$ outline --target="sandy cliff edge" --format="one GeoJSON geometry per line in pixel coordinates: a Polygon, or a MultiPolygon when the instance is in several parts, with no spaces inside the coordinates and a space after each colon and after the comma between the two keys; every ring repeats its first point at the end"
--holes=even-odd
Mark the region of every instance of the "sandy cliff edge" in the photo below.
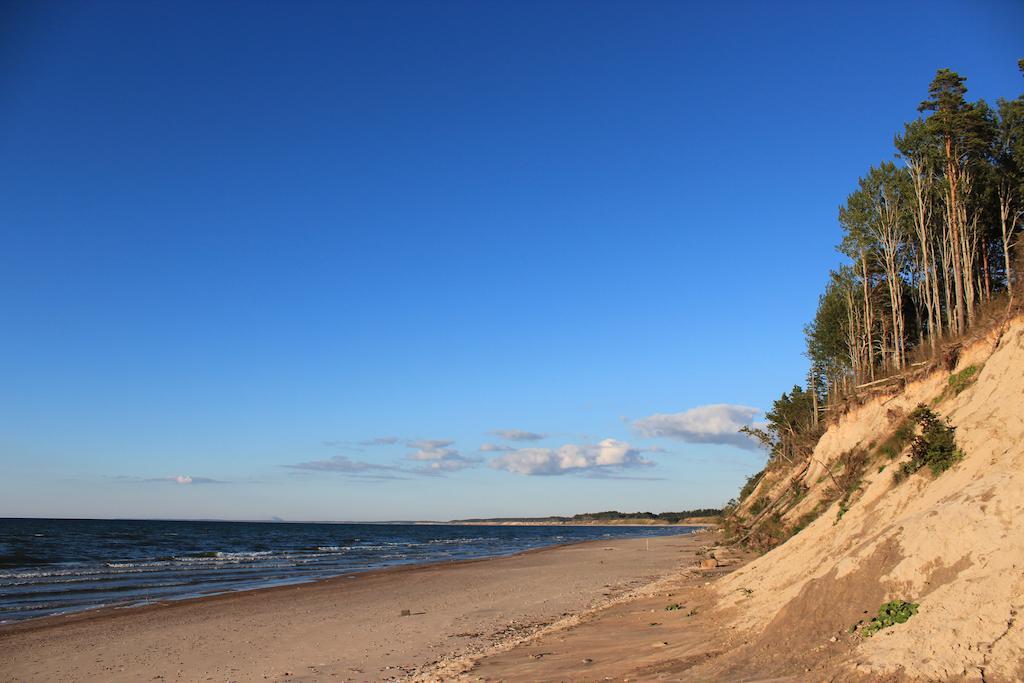
{"type": "Polygon", "coordinates": [[[867,676],[898,675],[909,678],[1008,681],[1024,680],[1024,485],[1024,320],[1016,319],[1000,334],[999,329],[964,349],[956,370],[981,365],[976,381],[958,396],[947,390],[949,373],[937,372],[911,384],[894,396],[878,397],[842,417],[820,440],[803,481],[812,490],[801,506],[787,513],[792,521],[814,505],[814,488],[824,486],[825,469],[851,448],[868,447],[893,429],[898,420],[920,403],[930,403],[956,427],[956,439],[966,458],[937,477],[924,470],[896,485],[892,474],[900,460],[869,466],[859,492],[840,519],[836,503],[787,542],[724,579],[716,587],[723,608],[734,608],[736,628],[752,637],[776,629],[800,630],[807,647],[827,646],[834,639],[854,638],[843,631],[869,611],[872,617],[883,600],[904,599],[920,603],[920,612],[906,623],[868,639],[856,640],[844,667],[867,676]]]}

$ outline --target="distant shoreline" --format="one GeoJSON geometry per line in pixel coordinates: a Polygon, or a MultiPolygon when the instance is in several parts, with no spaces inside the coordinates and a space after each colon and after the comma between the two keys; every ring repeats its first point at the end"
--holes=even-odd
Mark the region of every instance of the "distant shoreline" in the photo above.
{"type": "Polygon", "coordinates": [[[449,522],[425,522],[421,524],[440,524],[460,526],[612,526],[649,527],[653,526],[662,527],[718,527],[718,522],[705,520],[697,521],[683,521],[672,523],[654,520],[650,521],[638,520],[617,521],[613,520],[578,521],[565,522],[557,521],[499,520],[486,520],[474,521],[457,520],[449,522]]]}
{"type": "Polygon", "coordinates": [[[83,522],[98,521],[121,522],[174,522],[236,524],[293,524],[358,525],[500,525],[603,526],[719,526],[718,517],[697,517],[671,522],[655,519],[634,518],[583,520],[536,518],[473,518],[466,520],[381,520],[365,521],[343,520],[306,520],[258,519],[180,518],[111,517],[63,517],[0,515],[0,521],[19,521],[23,520],[46,521],[68,521],[83,522]]]}

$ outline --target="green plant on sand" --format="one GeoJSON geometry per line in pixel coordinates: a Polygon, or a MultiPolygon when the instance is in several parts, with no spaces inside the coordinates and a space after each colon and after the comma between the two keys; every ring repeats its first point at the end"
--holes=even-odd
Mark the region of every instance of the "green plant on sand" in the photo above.
{"type": "Polygon", "coordinates": [[[888,438],[887,438],[878,446],[877,451],[880,455],[892,460],[899,456],[908,443],[911,441],[914,435],[914,425],[915,421],[913,416],[909,416],[904,419],[888,438]]]}
{"type": "Polygon", "coordinates": [[[903,600],[894,600],[884,604],[880,607],[878,615],[867,621],[862,620],[850,628],[851,633],[855,633],[863,637],[870,637],[882,630],[898,624],[904,623],[917,613],[919,605],[915,603],[907,602],[903,600]]]}
{"type": "Polygon", "coordinates": [[[833,482],[838,488],[834,495],[840,496],[836,519],[834,523],[838,523],[848,510],[861,486],[864,472],[869,461],[869,456],[867,452],[858,448],[846,452],[838,459],[839,471],[832,476],[833,482]]]}
{"type": "Polygon", "coordinates": [[[910,459],[901,466],[894,475],[897,482],[916,472],[927,465],[935,476],[948,469],[963,457],[962,451],[957,447],[955,439],[955,429],[947,419],[943,419],[928,407],[922,404],[917,407],[911,416],[921,427],[921,433],[915,437],[911,445],[910,459]]]}
{"type": "Polygon", "coordinates": [[[962,370],[950,376],[948,380],[949,388],[953,391],[954,395],[958,395],[973,383],[981,369],[979,365],[971,365],[966,367],[962,370]]]}

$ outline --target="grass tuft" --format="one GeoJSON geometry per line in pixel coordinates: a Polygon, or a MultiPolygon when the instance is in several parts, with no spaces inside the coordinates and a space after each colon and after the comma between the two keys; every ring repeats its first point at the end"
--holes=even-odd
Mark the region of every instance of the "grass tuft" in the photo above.
{"type": "Polygon", "coordinates": [[[889,437],[884,440],[878,447],[877,452],[890,460],[896,459],[913,438],[914,434],[915,420],[911,417],[906,417],[889,437]]]}
{"type": "Polygon", "coordinates": [[[749,509],[751,515],[756,516],[762,512],[770,503],[770,499],[765,494],[753,502],[749,509]]]}
{"type": "Polygon", "coordinates": [[[981,367],[977,365],[970,365],[959,372],[950,376],[948,381],[949,387],[954,395],[958,395],[968,388],[976,379],[981,367]]]}

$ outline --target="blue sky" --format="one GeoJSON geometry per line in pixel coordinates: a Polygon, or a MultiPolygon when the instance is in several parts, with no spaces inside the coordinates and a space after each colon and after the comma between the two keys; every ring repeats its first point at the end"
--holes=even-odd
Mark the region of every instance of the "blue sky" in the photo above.
{"type": "Polygon", "coordinates": [[[1024,9],[1018,2],[990,2],[832,3],[539,3],[7,3],[0,12],[0,466],[0,516],[198,517],[360,520],[571,513],[601,509],[666,510],[721,505],[764,459],[736,440],[733,431],[805,375],[802,331],[829,269],[838,262],[836,208],[869,165],[890,157],[892,134],[913,116],[937,67],[963,72],[974,98],[1018,95],[1024,9]]]}

